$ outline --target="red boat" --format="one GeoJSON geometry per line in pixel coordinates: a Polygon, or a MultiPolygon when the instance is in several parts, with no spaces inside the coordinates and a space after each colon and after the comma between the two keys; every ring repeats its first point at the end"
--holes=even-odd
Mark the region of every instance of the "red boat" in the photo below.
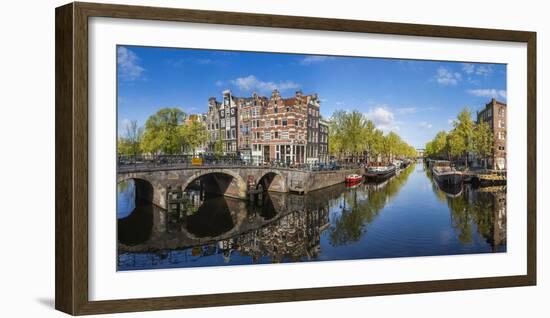
{"type": "Polygon", "coordinates": [[[346,184],[353,184],[360,183],[363,179],[364,178],[360,175],[356,174],[349,174],[345,179],[346,184]]]}

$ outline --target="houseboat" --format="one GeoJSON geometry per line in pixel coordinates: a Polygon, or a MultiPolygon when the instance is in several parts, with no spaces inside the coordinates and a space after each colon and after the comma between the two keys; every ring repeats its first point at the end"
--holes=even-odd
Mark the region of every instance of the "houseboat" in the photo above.
{"type": "Polygon", "coordinates": [[[441,185],[461,185],[463,181],[463,175],[461,171],[458,171],[452,168],[449,161],[438,160],[433,162],[432,175],[435,180],[441,185]]]}
{"type": "Polygon", "coordinates": [[[365,174],[365,177],[369,180],[376,181],[380,181],[385,180],[392,176],[396,173],[396,166],[392,164],[385,166],[372,166],[368,168],[365,174]]]}

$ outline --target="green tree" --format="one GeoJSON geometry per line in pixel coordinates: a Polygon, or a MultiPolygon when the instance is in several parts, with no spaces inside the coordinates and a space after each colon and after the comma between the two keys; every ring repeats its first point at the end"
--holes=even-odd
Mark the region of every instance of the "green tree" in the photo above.
{"type": "Polygon", "coordinates": [[[447,135],[447,137],[448,153],[450,157],[455,158],[459,157],[465,153],[467,148],[465,141],[463,137],[458,131],[454,130],[447,135]]]}
{"type": "Polygon", "coordinates": [[[220,158],[223,154],[224,153],[223,144],[222,138],[220,133],[219,132],[218,137],[214,143],[213,147],[214,149],[214,153],[217,158],[220,158]]]}
{"type": "Polygon", "coordinates": [[[366,121],[362,113],[355,110],[350,113],[344,116],[344,124],[343,128],[344,138],[344,144],[347,151],[351,154],[352,158],[352,162],[357,162],[357,157],[364,149],[366,134],[366,121]]]}
{"type": "Polygon", "coordinates": [[[466,107],[457,115],[457,120],[453,121],[454,130],[457,136],[453,136],[453,140],[456,141],[454,151],[460,148],[462,152],[456,156],[463,156],[466,168],[468,166],[467,157],[468,153],[474,151],[473,142],[474,126],[476,125],[472,119],[472,114],[470,110],[466,107]],[[456,139],[458,138],[462,139],[460,142],[456,139]],[[457,146],[460,145],[460,147],[457,146]]]}
{"type": "Polygon", "coordinates": [[[479,157],[483,159],[484,164],[484,168],[487,168],[487,157],[492,154],[493,148],[493,134],[490,127],[488,123],[483,122],[475,126],[473,136],[473,145],[474,151],[479,157]]]}
{"type": "Polygon", "coordinates": [[[143,135],[143,128],[138,126],[137,120],[132,120],[129,122],[125,123],[123,128],[124,132],[121,141],[119,138],[119,145],[121,144],[124,150],[124,153],[130,155],[138,155],[141,151],[140,147],[143,135]]]}
{"type": "Polygon", "coordinates": [[[182,152],[183,142],[180,126],[186,118],[186,114],[178,108],[163,108],[153,115],[150,116],[146,122],[142,145],[145,152],[152,153],[174,154],[182,152]]]}
{"type": "Polygon", "coordinates": [[[208,140],[208,133],[205,126],[201,123],[197,121],[191,121],[188,123],[180,126],[180,135],[182,139],[182,144],[189,150],[194,154],[195,154],[197,148],[205,144],[208,140]]]}
{"type": "Polygon", "coordinates": [[[329,127],[329,151],[332,155],[336,155],[338,159],[341,159],[345,151],[344,137],[343,126],[345,122],[346,111],[335,111],[331,117],[329,127]]]}

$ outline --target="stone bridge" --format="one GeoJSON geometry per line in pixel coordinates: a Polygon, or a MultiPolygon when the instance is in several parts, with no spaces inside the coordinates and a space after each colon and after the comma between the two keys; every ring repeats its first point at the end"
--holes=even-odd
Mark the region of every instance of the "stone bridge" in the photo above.
{"type": "Polygon", "coordinates": [[[277,168],[246,166],[199,166],[195,167],[138,167],[120,168],[117,174],[117,183],[134,179],[136,191],[136,199],[152,203],[161,208],[166,209],[166,194],[168,187],[181,186],[184,190],[193,185],[195,181],[200,179],[200,184],[206,192],[219,193],[231,198],[247,199],[250,190],[261,190],[275,192],[284,192],[305,193],[343,182],[346,175],[353,173],[363,173],[362,169],[345,169],[333,171],[313,171],[284,168],[277,168]]]}

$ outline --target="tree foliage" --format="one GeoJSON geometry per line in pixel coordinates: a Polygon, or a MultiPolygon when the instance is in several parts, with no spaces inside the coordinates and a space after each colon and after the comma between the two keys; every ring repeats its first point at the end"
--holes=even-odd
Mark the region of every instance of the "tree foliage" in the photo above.
{"type": "Polygon", "coordinates": [[[401,139],[394,131],[384,135],[382,131],[376,128],[375,124],[360,112],[355,110],[350,112],[339,110],[334,112],[330,120],[329,139],[329,152],[340,159],[344,158],[349,159],[353,162],[366,161],[373,160],[377,161],[381,157],[382,160],[391,160],[400,157],[414,157],[416,154],[416,150],[401,139]]]}
{"type": "Polygon", "coordinates": [[[476,154],[479,158],[484,159],[492,153],[493,141],[493,135],[490,126],[484,122],[477,124],[472,120],[472,112],[466,107],[458,114],[456,120],[452,121],[453,129],[449,132],[441,131],[430,141],[425,146],[425,153],[429,158],[438,159],[454,159],[456,160],[463,159],[466,166],[469,153],[476,154]]]}
{"type": "Polygon", "coordinates": [[[181,135],[181,131],[180,126],[186,118],[186,114],[181,110],[177,108],[163,108],[153,115],[150,116],[146,122],[145,126],[145,130],[143,138],[143,150],[148,153],[157,154],[174,154],[182,152],[183,139],[181,135]]]}

